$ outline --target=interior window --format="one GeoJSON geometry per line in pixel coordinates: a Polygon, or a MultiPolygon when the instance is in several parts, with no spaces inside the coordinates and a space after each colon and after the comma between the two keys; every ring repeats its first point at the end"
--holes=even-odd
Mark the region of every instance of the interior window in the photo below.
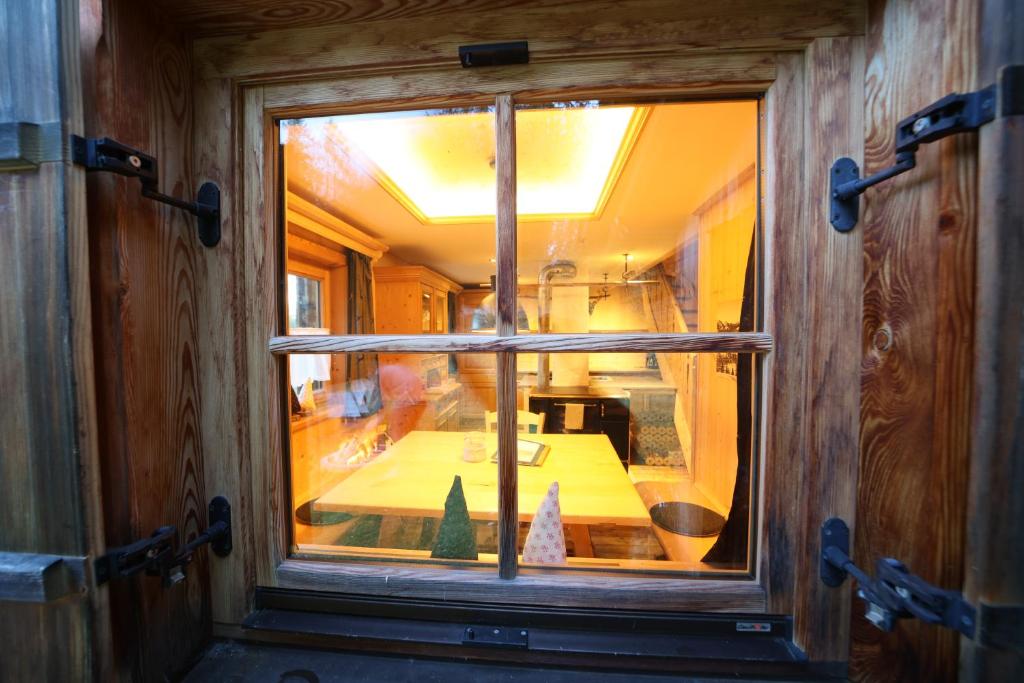
{"type": "MultiPolygon", "coordinates": [[[[516,107],[517,333],[665,334],[759,330],[759,258],[757,232],[757,105],[756,101],[629,103],[584,100],[523,105],[516,107]]],[[[516,357],[518,452],[518,559],[523,566],[701,573],[750,571],[758,366],[750,353],[665,353],[652,348],[624,353],[519,353],[516,357]]],[[[288,254],[336,252],[343,262],[344,302],[344,330],[315,312],[325,284],[288,273],[289,326],[349,335],[496,335],[495,253],[496,164],[494,107],[343,115],[282,121],[288,254]]],[[[497,469],[497,363],[495,354],[389,352],[291,355],[332,369],[315,421],[292,418],[290,442],[294,552],[303,555],[380,558],[413,562],[496,563],[499,483],[497,469]]]]}
{"type": "Polygon", "coordinates": [[[323,321],[321,281],[307,276],[295,273],[289,273],[287,277],[288,317],[288,326],[290,330],[298,328],[319,328],[323,327],[323,321]]]}

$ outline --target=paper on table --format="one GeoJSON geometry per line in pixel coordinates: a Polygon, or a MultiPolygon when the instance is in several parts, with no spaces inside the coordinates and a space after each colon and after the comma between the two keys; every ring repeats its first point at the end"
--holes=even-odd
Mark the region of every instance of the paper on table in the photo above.
{"type": "Polygon", "coordinates": [[[579,430],[583,429],[584,415],[584,404],[578,403],[566,403],[565,410],[564,428],[568,430],[579,430]]]}

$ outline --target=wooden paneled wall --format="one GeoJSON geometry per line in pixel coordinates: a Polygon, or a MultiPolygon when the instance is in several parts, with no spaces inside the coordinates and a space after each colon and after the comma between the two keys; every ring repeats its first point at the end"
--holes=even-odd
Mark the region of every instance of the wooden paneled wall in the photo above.
{"type": "MultiPolygon", "coordinates": [[[[97,398],[107,545],[121,545],[146,536],[161,525],[176,524],[182,544],[206,527],[210,492],[204,483],[200,382],[199,301],[206,295],[198,262],[203,248],[196,239],[194,218],[182,211],[141,197],[138,181],[109,174],[90,174],[88,179],[89,237],[97,398]]],[[[87,136],[108,136],[153,154],[159,162],[160,191],[191,200],[198,185],[192,174],[192,113],[190,52],[183,37],[166,29],[167,20],[144,3],[127,0],[81,0],[87,136]]],[[[188,666],[210,635],[210,593],[207,551],[200,550],[181,584],[164,589],[157,578],[140,577],[108,584],[118,678],[155,681],[188,666]]]]}
{"type": "MultiPolygon", "coordinates": [[[[865,192],[860,225],[865,249],[860,482],[854,556],[859,565],[870,568],[880,556],[898,557],[914,572],[940,587],[959,590],[962,584],[966,496],[969,460],[976,233],[976,135],[961,135],[920,148],[916,169],[865,192]]],[[[978,3],[967,0],[932,0],[925,2],[873,0],[868,7],[864,174],[872,173],[894,163],[895,123],[949,92],[974,89],[976,72],[978,3]]],[[[954,680],[957,672],[958,634],[914,620],[900,621],[893,633],[882,633],[863,619],[859,600],[853,615],[851,673],[858,681],[954,680]]]]}

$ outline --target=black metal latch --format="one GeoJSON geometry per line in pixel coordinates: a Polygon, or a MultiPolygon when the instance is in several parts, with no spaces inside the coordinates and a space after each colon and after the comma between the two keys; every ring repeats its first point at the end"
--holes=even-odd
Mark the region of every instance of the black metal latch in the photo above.
{"type": "Polygon", "coordinates": [[[910,573],[906,566],[892,558],[879,559],[876,566],[876,576],[872,578],[854,564],[849,555],[849,530],[843,519],[831,518],[822,526],[821,535],[822,550],[819,573],[823,583],[831,587],[839,587],[850,574],[858,583],[858,596],[866,602],[865,618],[882,631],[892,631],[897,619],[917,618],[928,623],[941,625],[955,630],[974,639],[976,624],[975,608],[963,599],[959,593],[938,588],[910,573]]]}
{"type": "Polygon", "coordinates": [[[164,526],[159,528],[149,537],[115,549],[96,559],[94,565],[96,583],[101,584],[111,580],[131,577],[143,572],[150,576],[160,576],[164,586],[168,587],[184,580],[184,567],[190,563],[196,550],[207,542],[219,557],[226,557],[232,549],[231,514],[230,505],[225,497],[217,496],[209,504],[209,528],[182,547],[176,550],[177,529],[173,526],[164,526]]]}
{"type": "Polygon", "coordinates": [[[158,180],[158,165],[154,157],[109,138],[88,139],[75,135],[71,135],[72,162],[86,167],[90,171],[105,171],[139,179],[142,185],[141,192],[143,196],[184,210],[196,216],[199,241],[206,247],[216,246],[221,239],[220,188],[213,182],[206,182],[199,189],[195,202],[188,202],[162,193],[157,190],[158,180]]]}
{"type": "Polygon", "coordinates": [[[830,169],[830,223],[839,232],[848,232],[854,228],[859,219],[859,196],[870,187],[916,167],[916,152],[920,146],[958,133],[974,131],[995,118],[998,104],[1000,117],[1024,113],[1024,65],[1010,65],[1002,68],[997,83],[974,92],[947,95],[920,111],[900,121],[896,126],[895,164],[868,177],[860,178],[860,171],[855,160],[845,157],[836,160],[830,169]]]}

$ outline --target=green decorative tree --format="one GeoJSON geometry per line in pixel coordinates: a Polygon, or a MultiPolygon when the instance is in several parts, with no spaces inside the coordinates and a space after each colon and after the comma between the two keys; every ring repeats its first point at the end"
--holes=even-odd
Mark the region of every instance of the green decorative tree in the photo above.
{"type": "Polygon", "coordinates": [[[445,510],[438,534],[437,540],[431,554],[431,558],[460,559],[477,560],[478,554],[474,528],[470,520],[462,486],[461,477],[456,475],[445,503],[445,510]]]}

